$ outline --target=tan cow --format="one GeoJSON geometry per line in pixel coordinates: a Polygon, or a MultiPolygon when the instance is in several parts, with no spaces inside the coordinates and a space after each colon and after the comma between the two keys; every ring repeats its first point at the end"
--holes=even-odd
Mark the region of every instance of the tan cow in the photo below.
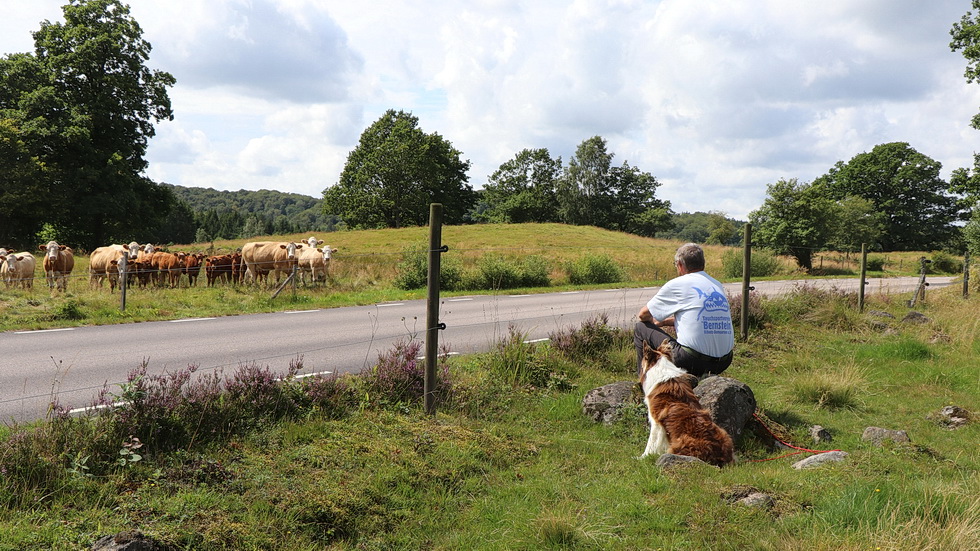
{"type": "Polygon", "coordinates": [[[296,251],[301,250],[303,245],[290,242],[248,242],[242,248],[242,258],[246,266],[245,280],[259,281],[259,278],[265,279],[270,272],[275,272],[276,283],[281,279],[282,274],[289,273],[297,263],[296,256],[296,251]]]}
{"type": "Polygon", "coordinates": [[[332,253],[338,252],[336,248],[331,248],[329,245],[322,248],[307,248],[302,251],[298,260],[298,267],[301,282],[305,281],[307,275],[309,275],[311,284],[316,284],[322,282],[326,282],[329,278],[329,266],[332,253]]]}
{"type": "Polygon", "coordinates": [[[34,274],[36,263],[34,256],[29,252],[22,252],[18,253],[8,253],[0,257],[2,264],[0,267],[0,277],[4,282],[7,288],[20,285],[25,289],[31,289],[33,285],[34,274]]]}
{"type": "Polygon", "coordinates": [[[63,291],[67,289],[69,277],[74,267],[74,258],[72,249],[64,245],[60,245],[55,241],[49,241],[48,245],[39,245],[39,250],[45,251],[43,262],[43,266],[46,276],[49,289],[53,289],[56,284],[58,289],[63,291]]]}
{"type": "Polygon", "coordinates": [[[119,277],[118,264],[120,257],[124,255],[128,257],[130,253],[124,245],[111,245],[96,248],[89,256],[89,279],[90,287],[97,287],[101,288],[103,280],[108,279],[110,286],[110,291],[114,290],[119,277]]]}

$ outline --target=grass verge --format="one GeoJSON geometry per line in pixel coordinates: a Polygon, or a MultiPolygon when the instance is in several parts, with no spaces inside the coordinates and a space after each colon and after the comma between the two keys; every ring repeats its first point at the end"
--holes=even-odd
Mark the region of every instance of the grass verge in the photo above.
{"type": "Polygon", "coordinates": [[[645,417],[639,405],[614,426],[596,425],[581,414],[581,398],[591,388],[632,377],[631,337],[597,319],[551,338],[551,344],[524,344],[516,327],[491,353],[442,360],[439,412],[433,419],[421,413],[420,366],[410,342],[380,356],[377,369],[359,376],[276,380],[262,366],[245,366],[230,375],[195,379],[191,369],[154,380],[136,371],[120,396],[103,396],[103,402],[124,400],[126,404],[81,418],[57,414],[39,424],[3,428],[0,446],[0,549],[86,550],[99,536],[137,528],[169,549],[371,550],[392,549],[661,549],[968,550],[980,544],[980,423],[949,431],[936,418],[937,411],[949,404],[975,409],[980,397],[974,360],[980,328],[976,302],[938,291],[930,295],[926,324],[903,324],[904,306],[886,298],[872,307],[896,316],[883,329],[878,319],[853,314],[828,325],[854,298],[801,289],[794,296],[761,301],[769,322],[738,348],[735,362],[726,374],[749,384],[762,410],[796,444],[812,448],[807,429],[818,423],[833,433],[832,447],[849,452],[846,462],[802,471],[789,466],[801,456],[782,458],[749,435],[737,445],[738,463],[724,470],[702,465],[663,471],[650,460],[637,460],[646,439],[645,417]],[[878,447],[860,439],[865,426],[907,430],[912,442],[878,447]],[[754,488],[772,496],[771,507],[752,508],[734,504],[734,498],[754,488]],[[786,315],[804,308],[812,315],[786,315]]]}

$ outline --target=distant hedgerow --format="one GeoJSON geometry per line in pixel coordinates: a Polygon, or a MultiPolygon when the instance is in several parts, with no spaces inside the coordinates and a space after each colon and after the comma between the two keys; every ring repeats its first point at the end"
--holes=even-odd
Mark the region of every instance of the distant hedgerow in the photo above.
{"type": "MultiPolygon", "coordinates": [[[[428,282],[428,246],[424,244],[415,244],[404,250],[402,262],[398,264],[394,283],[398,288],[406,290],[420,289],[426,287],[428,282]]],[[[440,288],[448,291],[459,290],[462,278],[462,264],[457,258],[443,254],[440,260],[440,288]]]]}
{"type": "Polygon", "coordinates": [[[463,288],[473,290],[494,290],[509,289],[521,287],[542,287],[550,285],[550,266],[545,258],[535,255],[527,256],[517,261],[507,259],[500,255],[489,254],[482,257],[479,261],[475,272],[464,277],[463,288]]]}
{"type": "Polygon", "coordinates": [[[616,264],[614,260],[604,255],[588,254],[583,257],[566,265],[569,276],[569,282],[573,284],[600,284],[621,282],[625,280],[625,271],[616,264]]]}
{"type": "MultiPolygon", "coordinates": [[[[768,249],[752,249],[750,257],[751,277],[766,277],[774,275],[779,272],[780,264],[778,258],[768,249]]],[[[738,278],[743,276],[744,268],[744,251],[740,249],[726,249],[722,257],[722,274],[724,278],[738,278]]]]}

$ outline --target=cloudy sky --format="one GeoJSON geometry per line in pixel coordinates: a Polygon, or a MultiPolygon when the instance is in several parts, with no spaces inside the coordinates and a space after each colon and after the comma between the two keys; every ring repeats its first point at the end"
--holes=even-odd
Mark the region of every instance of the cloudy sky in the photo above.
{"type": "MultiPolygon", "coordinates": [[[[179,185],[231,190],[274,189],[319,197],[325,188],[334,185],[361,132],[389,109],[409,111],[419,118],[421,129],[444,136],[471,161],[470,184],[479,189],[495,169],[524,148],[545,148],[566,162],[580,142],[598,134],[606,139],[616,165],[626,162],[654,175],[662,184],[657,196],[670,201],[675,212],[720,211],[743,220],[765,200],[766,185],[784,177],[812,181],[834,165],[883,143],[902,141],[943,164],[944,179],[957,167],[972,167],[973,152],[980,152],[980,132],[969,127],[970,117],[980,109],[980,85],[965,83],[963,56],[949,51],[949,29],[970,7],[970,0],[573,0],[428,0],[422,3],[393,0],[130,0],[131,11],[153,48],[150,66],[173,73],[178,83],[170,91],[176,120],[159,124],[147,154],[151,179],[179,185]]],[[[0,9],[0,54],[33,51],[31,34],[42,20],[61,21],[63,0],[9,0],[0,9]]]]}

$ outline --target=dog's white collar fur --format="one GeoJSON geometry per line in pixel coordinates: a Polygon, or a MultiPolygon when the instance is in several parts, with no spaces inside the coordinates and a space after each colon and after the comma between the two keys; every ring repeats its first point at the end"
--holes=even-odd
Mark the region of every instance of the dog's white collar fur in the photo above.
{"type": "Polygon", "coordinates": [[[644,373],[642,377],[642,388],[645,396],[648,396],[657,384],[679,376],[688,374],[688,372],[672,363],[667,357],[661,356],[654,365],[649,367],[644,373]]]}

